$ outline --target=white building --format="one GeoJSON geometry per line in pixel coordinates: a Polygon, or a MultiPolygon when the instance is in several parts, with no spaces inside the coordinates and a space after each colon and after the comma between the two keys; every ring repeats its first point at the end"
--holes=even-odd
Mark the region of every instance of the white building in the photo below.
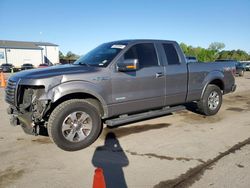
{"type": "Polygon", "coordinates": [[[58,45],[46,42],[30,42],[16,41],[0,40],[0,65],[6,63],[12,64],[16,67],[21,67],[22,64],[28,63],[32,64],[36,67],[40,64],[52,64],[59,63],[59,50],[58,45]]]}

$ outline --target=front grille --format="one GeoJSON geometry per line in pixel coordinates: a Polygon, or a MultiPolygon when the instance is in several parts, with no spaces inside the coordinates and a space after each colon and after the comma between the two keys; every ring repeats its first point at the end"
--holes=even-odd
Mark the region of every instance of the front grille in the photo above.
{"type": "Polygon", "coordinates": [[[8,102],[10,104],[15,105],[15,98],[16,86],[16,82],[9,79],[7,85],[7,86],[5,90],[6,93],[5,98],[6,102],[8,102]]]}

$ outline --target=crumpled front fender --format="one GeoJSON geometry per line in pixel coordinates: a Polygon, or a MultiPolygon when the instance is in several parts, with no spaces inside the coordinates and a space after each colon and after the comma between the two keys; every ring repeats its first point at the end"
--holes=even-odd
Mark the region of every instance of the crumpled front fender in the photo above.
{"type": "Polygon", "coordinates": [[[105,96],[104,89],[103,91],[101,87],[98,87],[94,84],[90,82],[82,81],[73,81],[69,82],[66,82],[59,85],[49,90],[46,96],[41,97],[41,99],[44,97],[48,98],[53,103],[57,101],[63,97],[68,95],[77,93],[88,94],[99,100],[103,108],[104,112],[104,116],[105,118],[108,114],[108,110],[107,105],[105,99],[101,96],[105,96]]]}

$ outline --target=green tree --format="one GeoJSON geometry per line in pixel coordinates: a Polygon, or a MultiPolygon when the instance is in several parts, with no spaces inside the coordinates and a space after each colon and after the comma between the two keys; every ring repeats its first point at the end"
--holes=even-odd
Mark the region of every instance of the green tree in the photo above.
{"type": "Polygon", "coordinates": [[[248,53],[242,50],[232,50],[230,51],[221,51],[219,54],[218,60],[219,59],[228,59],[242,61],[250,60],[250,57],[248,53]]]}
{"type": "Polygon", "coordinates": [[[220,42],[213,42],[209,45],[208,50],[212,50],[213,51],[218,52],[225,48],[225,44],[220,42]]]}
{"type": "Polygon", "coordinates": [[[180,43],[180,46],[184,54],[187,54],[188,52],[188,46],[184,43],[180,43]]]}
{"type": "Polygon", "coordinates": [[[66,54],[65,59],[68,60],[72,60],[70,61],[75,60],[79,58],[79,55],[75,54],[70,51],[66,54]]]}
{"type": "Polygon", "coordinates": [[[65,56],[64,55],[60,50],[59,52],[59,59],[64,59],[65,56]]]}
{"type": "Polygon", "coordinates": [[[225,48],[225,44],[220,42],[214,42],[210,44],[208,48],[197,47],[189,46],[184,43],[181,43],[180,46],[181,47],[183,51],[186,56],[194,56],[199,60],[197,61],[204,62],[211,62],[216,60],[220,55],[222,49],[225,48]]]}
{"type": "Polygon", "coordinates": [[[181,43],[180,46],[181,47],[183,51],[186,56],[195,56],[198,60],[200,62],[207,62],[214,61],[216,59],[216,55],[217,51],[216,50],[201,48],[203,47],[197,47],[189,46],[183,43],[181,43]]]}

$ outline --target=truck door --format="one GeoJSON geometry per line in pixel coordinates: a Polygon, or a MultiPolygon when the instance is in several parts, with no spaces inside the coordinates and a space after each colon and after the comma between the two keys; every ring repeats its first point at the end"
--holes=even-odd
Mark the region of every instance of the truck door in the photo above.
{"type": "Polygon", "coordinates": [[[136,44],[128,49],[118,61],[117,63],[123,61],[127,59],[137,59],[139,63],[139,69],[135,71],[124,72],[120,72],[116,70],[111,73],[112,83],[112,102],[113,100],[112,109],[113,115],[122,114],[141,111],[145,110],[159,107],[164,106],[165,87],[164,68],[158,60],[157,54],[154,43],[139,43],[141,44],[136,44]]]}
{"type": "Polygon", "coordinates": [[[161,43],[162,51],[162,56],[163,60],[165,63],[165,69],[166,89],[165,94],[166,92],[165,101],[165,105],[167,105],[180,104],[185,102],[186,98],[188,82],[187,66],[185,60],[178,53],[178,51],[182,52],[181,51],[177,44],[173,43],[163,43],[162,45],[161,43]]]}

